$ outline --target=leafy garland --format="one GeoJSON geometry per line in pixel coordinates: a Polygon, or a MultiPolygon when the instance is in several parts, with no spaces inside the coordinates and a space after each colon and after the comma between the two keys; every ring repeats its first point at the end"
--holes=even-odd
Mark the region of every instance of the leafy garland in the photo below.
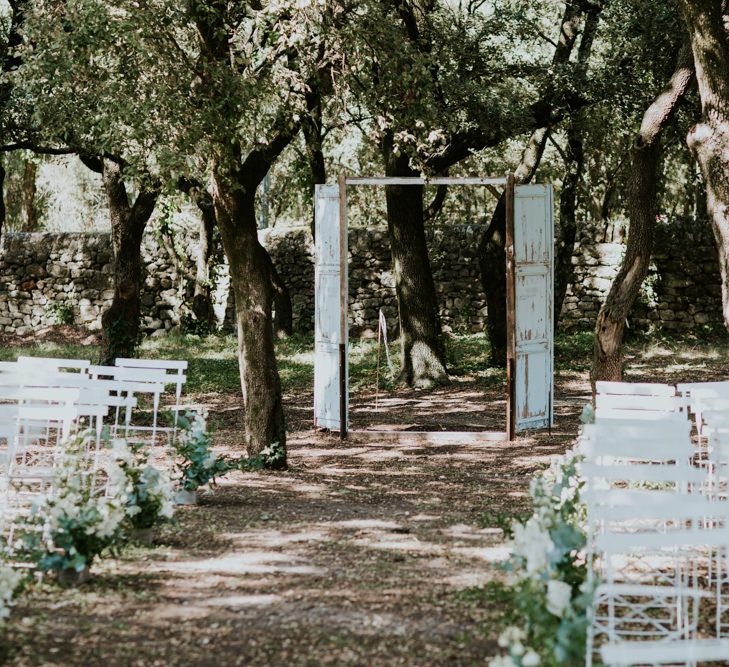
{"type": "Polygon", "coordinates": [[[513,536],[512,553],[505,566],[512,579],[512,597],[520,626],[509,626],[499,638],[499,646],[505,649],[507,653],[490,660],[489,667],[558,667],[584,665],[588,609],[591,604],[593,591],[588,589],[585,554],[586,536],[586,509],[579,496],[585,484],[580,474],[580,464],[583,458],[576,448],[551,461],[549,469],[532,480],[530,488],[534,512],[526,522],[514,522],[512,526],[513,536]]]}

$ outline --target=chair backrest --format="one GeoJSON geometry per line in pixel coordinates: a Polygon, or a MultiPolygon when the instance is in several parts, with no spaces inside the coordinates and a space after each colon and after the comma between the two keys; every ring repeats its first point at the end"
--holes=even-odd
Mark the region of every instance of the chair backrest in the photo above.
{"type": "Polygon", "coordinates": [[[725,422],[729,419],[729,397],[724,398],[704,396],[691,397],[691,408],[693,412],[701,413],[704,423],[710,424],[709,420],[711,419],[717,424],[725,422]]]}
{"type": "Polygon", "coordinates": [[[27,367],[39,367],[47,370],[66,371],[86,373],[92,362],[88,360],[39,357],[23,356],[19,356],[17,362],[20,366],[27,367]]]}
{"type": "MultiPolygon", "coordinates": [[[[177,384],[177,376],[170,375],[163,369],[132,368],[112,366],[90,366],[91,377],[109,380],[114,380],[120,382],[132,382],[139,383],[141,391],[145,384],[160,385],[164,386],[172,384],[177,384]]],[[[144,389],[149,390],[149,386],[144,389]]]]}
{"type": "Polygon", "coordinates": [[[646,461],[659,462],[676,461],[687,464],[694,452],[690,437],[691,423],[686,419],[675,422],[656,421],[648,422],[641,420],[622,421],[617,419],[598,421],[583,426],[579,447],[588,462],[596,462],[603,457],[609,457],[626,461],[646,461]]]}
{"type": "MultiPolygon", "coordinates": [[[[118,358],[114,361],[116,366],[132,370],[137,370],[160,371],[164,373],[163,379],[159,380],[167,384],[175,383],[175,405],[179,406],[182,392],[182,388],[187,379],[185,373],[188,367],[188,362],[184,360],[140,359],[118,358]]],[[[131,376],[127,379],[134,379],[131,376]]]]}
{"type": "Polygon", "coordinates": [[[696,467],[685,465],[661,465],[638,463],[590,463],[584,462],[581,467],[581,473],[589,489],[592,481],[604,482],[611,486],[618,484],[643,483],[660,485],[663,487],[667,485],[679,486],[687,484],[699,485],[705,482],[707,478],[706,471],[696,467]]]}
{"type": "Polygon", "coordinates": [[[729,381],[718,381],[714,382],[690,383],[681,383],[677,384],[677,388],[678,392],[685,396],[693,398],[729,398],[729,381]]]}
{"type": "Polygon", "coordinates": [[[117,390],[111,390],[103,388],[98,388],[93,386],[82,388],[80,392],[79,401],[79,405],[99,405],[109,407],[136,407],[137,400],[124,384],[111,382],[120,388],[117,390]]]}
{"type": "MultiPolygon", "coordinates": [[[[683,397],[671,396],[633,395],[597,394],[595,398],[595,411],[596,419],[661,419],[672,414],[679,415],[687,406],[687,399],[683,397]]],[[[684,411],[682,419],[686,420],[687,416],[684,411]]]]}
{"type": "Polygon", "coordinates": [[[56,404],[65,405],[74,405],[78,403],[80,394],[80,389],[72,387],[47,387],[23,386],[14,391],[14,397],[22,404],[39,404],[52,405],[56,404]]]}
{"type": "Polygon", "coordinates": [[[159,369],[164,369],[168,371],[174,371],[178,374],[182,374],[188,367],[188,361],[184,360],[145,359],[116,358],[115,365],[121,367],[136,368],[159,369]]]}
{"type": "Polygon", "coordinates": [[[624,396],[676,396],[676,387],[672,385],[653,383],[638,383],[603,381],[598,381],[596,384],[596,395],[604,394],[624,396]]]}
{"type": "Polygon", "coordinates": [[[145,376],[144,372],[138,373],[131,373],[128,377],[129,379],[149,377],[154,378],[152,381],[162,381],[166,384],[177,384],[178,392],[186,381],[185,371],[188,366],[188,362],[183,360],[161,360],[139,359],[130,359],[118,358],[115,363],[116,367],[127,369],[131,371],[145,371],[149,372],[149,376],[145,376]],[[162,378],[159,380],[155,378],[162,378]]]}
{"type": "Polygon", "coordinates": [[[40,422],[52,424],[65,424],[69,425],[79,417],[78,407],[71,405],[20,405],[18,408],[18,418],[21,423],[26,422],[40,422]]]}

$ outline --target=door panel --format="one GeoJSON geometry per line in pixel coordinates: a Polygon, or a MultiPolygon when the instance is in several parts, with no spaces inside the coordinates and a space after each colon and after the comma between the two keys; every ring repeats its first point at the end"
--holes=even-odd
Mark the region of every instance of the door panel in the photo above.
{"type": "MultiPolygon", "coordinates": [[[[346,222],[340,219],[339,185],[317,185],[315,211],[316,252],[315,263],[315,358],[314,381],[314,417],[315,427],[339,430],[341,426],[340,399],[340,345],[345,345],[345,388],[348,383],[347,332],[346,313],[342,313],[342,289],[347,290],[346,262],[341,261],[341,248],[346,252],[346,222]],[[342,327],[342,316],[346,320],[342,327]]],[[[348,412],[347,394],[345,390],[345,408],[348,412]]]]}
{"type": "Polygon", "coordinates": [[[513,244],[515,328],[514,417],[516,431],[550,426],[553,421],[553,206],[552,187],[547,185],[515,186],[513,244]]]}

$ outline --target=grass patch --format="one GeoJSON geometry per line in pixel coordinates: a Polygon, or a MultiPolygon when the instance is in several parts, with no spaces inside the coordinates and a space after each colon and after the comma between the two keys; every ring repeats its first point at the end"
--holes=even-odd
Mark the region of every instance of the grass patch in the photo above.
{"type": "Polygon", "coordinates": [[[594,340],[594,335],[592,331],[583,331],[585,332],[563,333],[558,333],[555,338],[555,369],[560,370],[585,371],[589,369],[591,365],[594,340]]]}
{"type": "Polygon", "coordinates": [[[98,349],[94,346],[88,346],[64,344],[50,342],[38,343],[40,344],[24,347],[0,347],[0,361],[14,361],[20,356],[47,357],[52,358],[75,359],[96,359],[98,356],[98,349]]]}
{"type": "MultiPolygon", "coordinates": [[[[145,339],[139,351],[139,356],[145,358],[187,359],[190,363],[186,391],[192,394],[222,392],[240,394],[240,380],[237,353],[237,339],[231,335],[171,334],[165,337],[145,339]]],[[[711,328],[697,333],[678,335],[632,333],[625,349],[626,355],[674,354],[678,356],[696,354],[726,357],[729,344],[729,335],[722,329],[711,328]]],[[[505,369],[489,366],[490,346],[486,333],[449,335],[447,342],[447,357],[449,372],[455,377],[476,379],[486,387],[502,386],[505,382],[505,369]]],[[[276,341],[277,360],[284,393],[296,393],[313,390],[314,377],[314,343],[311,335],[297,335],[276,341]]],[[[571,334],[559,333],[555,339],[555,366],[558,371],[587,371],[591,365],[593,332],[576,332],[571,334]]],[[[350,387],[353,392],[375,388],[378,360],[376,340],[355,340],[350,340],[350,387]]],[[[88,345],[42,342],[24,347],[7,347],[0,349],[0,360],[15,360],[19,355],[98,360],[98,347],[88,345]]],[[[380,388],[393,390],[400,365],[400,347],[397,339],[389,345],[395,376],[390,374],[384,352],[380,350],[379,369],[380,388]]]]}

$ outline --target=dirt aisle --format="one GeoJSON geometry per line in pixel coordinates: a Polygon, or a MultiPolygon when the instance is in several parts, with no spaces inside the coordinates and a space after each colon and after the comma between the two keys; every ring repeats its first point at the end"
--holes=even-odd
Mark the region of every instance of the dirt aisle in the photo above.
{"type": "Polygon", "coordinates": [[[312,439],[301,434],[291,442],[291,469],[284,473],[235,474],[196,507],[179,511],[180,526],[164,530],[157,548],[127,550],[121,558],[98,563],[94,582],[64,593],[49,585],[22,598],[7,628],[10,665],[478,665],[495,649],[488,622],[500,609],[478,607],[460,591],[502,576],[496,564],[506,555],[499,529],[479,527],[479,516],[486,511],[514,513],[525,507],[525,485],[534,469],[562,447],[558,439],[472,446],[339,446],[337,439],[312,439]]]}

